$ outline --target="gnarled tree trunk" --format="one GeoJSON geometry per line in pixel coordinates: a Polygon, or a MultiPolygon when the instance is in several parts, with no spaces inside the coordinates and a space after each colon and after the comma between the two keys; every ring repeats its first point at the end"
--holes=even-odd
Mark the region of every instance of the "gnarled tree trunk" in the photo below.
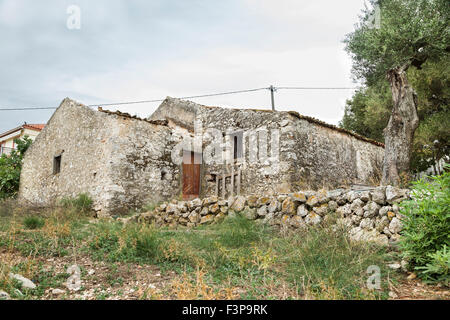
{"type": "Polygon", "coordinates": [[[409,86],[406,75],[407,65],[391,70],[386,74],[391,86],[393,101],[393,109],[387,126],[384,130],[385,144],[385,153],[383,169],[382,185],[399,185],[403,178],[409,178],[409,174],[411,153],[414,134],[419,124],[419,119],[417,113],[417,97],[415,91],[409,86]]]}

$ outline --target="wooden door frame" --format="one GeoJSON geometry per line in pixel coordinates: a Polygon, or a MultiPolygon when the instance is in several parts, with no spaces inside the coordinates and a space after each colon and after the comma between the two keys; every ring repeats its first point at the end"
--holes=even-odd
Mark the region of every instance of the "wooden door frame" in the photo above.
{"type": "Polygon", "coordinates": [[[202,189],[202,184],[201,186],[203,171],[203,166],[202,157],[203,157],[202,153],[196,152],[192,150],[187,149],[183,149],[183,160],[181,164],[181,195],[183,200],[190,200],[195,198],[200,197],[200,196],[202,189]],[[185,182],[184,177],[185,179],[184,172],[184,154],[185,152],[189,152],[191,156],[191,160],[192,162],[194,159],[194,163],[189,163],[195,166],[196,162],[195,164],[196,155],[200,155],[200,163],[196,165],[200,166],[199,167],[198,180],[198,194],[184,194],[184,184],[185,182]]]}

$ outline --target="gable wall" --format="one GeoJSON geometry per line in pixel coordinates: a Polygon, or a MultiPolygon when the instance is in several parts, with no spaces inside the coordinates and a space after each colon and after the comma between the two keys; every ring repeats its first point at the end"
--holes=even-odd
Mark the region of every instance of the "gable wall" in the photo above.
{"type": "Polygon", "coordinates": [[[89,193],[93,199],[95,209],[106,213],[123,212],[154,199],[163,200],[170,198],[179,192],[179,177],[177,172],[168,167],[170,181],[161,181],[161,170],[167,162],[165,150],[170,143],[171,132],[169,128],[148,123],[144,121],[104,113],[92,110],[69,99],[65,99],[25,155],[20,184],[19,200],[36,205],[51,205],[63,197],[74,197],[81,193],[89,193]],[[53,157],[62,154],[61,169],[60,174],[53,174],[53,157]]]}

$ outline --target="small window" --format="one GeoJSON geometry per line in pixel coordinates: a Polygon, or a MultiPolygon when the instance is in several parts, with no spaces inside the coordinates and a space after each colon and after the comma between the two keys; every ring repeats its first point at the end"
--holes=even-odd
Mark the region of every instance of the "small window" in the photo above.
{"type": "Polygon", "coordinates": [[[231,135],[233,148],[233,159],[238,160],[236,159],[241,159],[243,156],[243,137],[242,132],[238,132],[231,135]]]}
{"type": "Polygon", "coordinates": [[[53,162],[53,174],[57,174],[60,173],[61,167],[61,157],[62,157],[60,154],[59,156],[55,156],[53,162]]]}

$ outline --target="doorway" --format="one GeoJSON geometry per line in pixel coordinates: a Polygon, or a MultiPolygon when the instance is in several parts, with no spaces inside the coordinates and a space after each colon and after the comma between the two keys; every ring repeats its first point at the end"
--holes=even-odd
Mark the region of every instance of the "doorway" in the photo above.
{"type": "Polygon", "coordinates": [[[192,151],[187,150],[183,150],[183,158],[182,169],[183,185],[182,194],[183,200],[190,200],[199,197],[200,193],[200,174],[201,164],[202,158],[200,153],[196,153],[192,151]]]}

